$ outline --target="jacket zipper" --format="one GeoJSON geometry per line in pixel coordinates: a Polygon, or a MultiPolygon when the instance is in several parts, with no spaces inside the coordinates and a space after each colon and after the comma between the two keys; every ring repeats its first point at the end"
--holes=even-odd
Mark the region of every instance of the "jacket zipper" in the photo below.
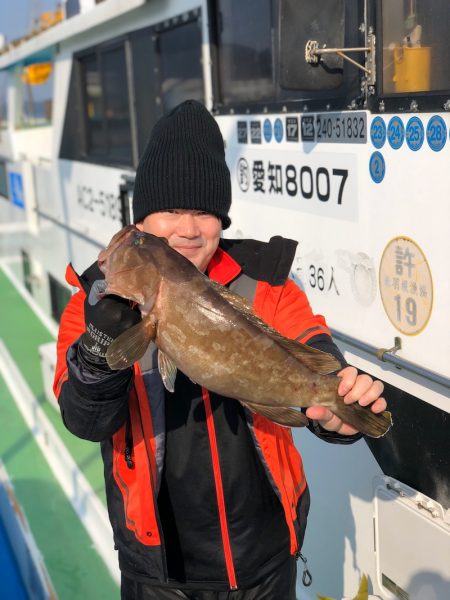
{"type": "Polygon", "coordinates": [[[223,547],[224,549],[225,561],[230,589],[237,589],[237,584],[228,530],[228,526],[226,514],[225,501],[221,474],[215,429],[209,393],[206,389],[202,388],[202,392],[206,415],[207,426],[210,444],[214,478],[218,506],[223,547]]]}
{"type": "Polygon", "coordinates": [[[131,429],[131,419],[129,414],[128,414],[125,431],[125,444],[124,457],[128,468],[133,470],[134,466],[134,462],[132,458],[133,444],[132,434],[131,429]]]}

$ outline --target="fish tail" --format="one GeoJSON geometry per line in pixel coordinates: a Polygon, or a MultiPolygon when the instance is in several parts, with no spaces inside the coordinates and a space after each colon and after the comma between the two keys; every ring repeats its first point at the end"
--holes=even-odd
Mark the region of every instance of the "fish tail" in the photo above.
{"type": "Polygon", "coordinates": [[[388,410],[381,413],[375,413],[368,407],[364,407],[357,403],[345,404],[339,396],[339,402],[333,407],[329,409],[346,423],[352,426],[365,435],[375,438],[379,438],[386,434],[392,425],[392,415],[388,410]]]}

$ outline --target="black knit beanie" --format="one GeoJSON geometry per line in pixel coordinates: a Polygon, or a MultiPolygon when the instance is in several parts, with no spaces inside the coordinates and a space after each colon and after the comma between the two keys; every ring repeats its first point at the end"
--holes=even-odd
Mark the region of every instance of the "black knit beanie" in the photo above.
{"type": "Polygon", "coordinates": [[[223,229],[229,228],[231,221],[228,216],[231,203],[231,184],[230,173],[225,160],[223,137],[214,118],[202,104],[192,99],[182,103],[160,119],[153,128],[149,141],[139,162],[136,174],[133,197],[133,207],[134,223],[140,222],[148,215],[158,211],[170,209],[184,209],[199,210],[214,214],[221,219],[223,229]]]}

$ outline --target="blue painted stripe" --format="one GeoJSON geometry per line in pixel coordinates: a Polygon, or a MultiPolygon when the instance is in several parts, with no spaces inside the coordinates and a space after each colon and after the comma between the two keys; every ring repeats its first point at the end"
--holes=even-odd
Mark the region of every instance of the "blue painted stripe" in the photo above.
{"type": "Polygon", "coordinates": [[[3,598],[14,598],[14,600],[29,600],[21,578],[17,564],[5,530],[1,520],[0,522],[0,562],[1,584],[1,593],[3,598]]]}

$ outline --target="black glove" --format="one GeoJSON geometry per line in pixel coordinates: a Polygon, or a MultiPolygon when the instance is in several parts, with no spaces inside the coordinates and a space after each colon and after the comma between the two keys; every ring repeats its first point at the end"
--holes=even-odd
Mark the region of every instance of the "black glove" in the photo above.
{"type": "Polygon", "coordinates": [[[101,280],[93,284],[91,291],[84,304],[86,332],[80,337],[78,355],[82,363],[95,370],[110,371],[106,361],[106,352],[113,340],[126,330],[141,321],[141,315],[138,308],[131,308],[130,301],[115,295],[110,295],[98,300],[98,295],[105,283],[101,280]]]}

